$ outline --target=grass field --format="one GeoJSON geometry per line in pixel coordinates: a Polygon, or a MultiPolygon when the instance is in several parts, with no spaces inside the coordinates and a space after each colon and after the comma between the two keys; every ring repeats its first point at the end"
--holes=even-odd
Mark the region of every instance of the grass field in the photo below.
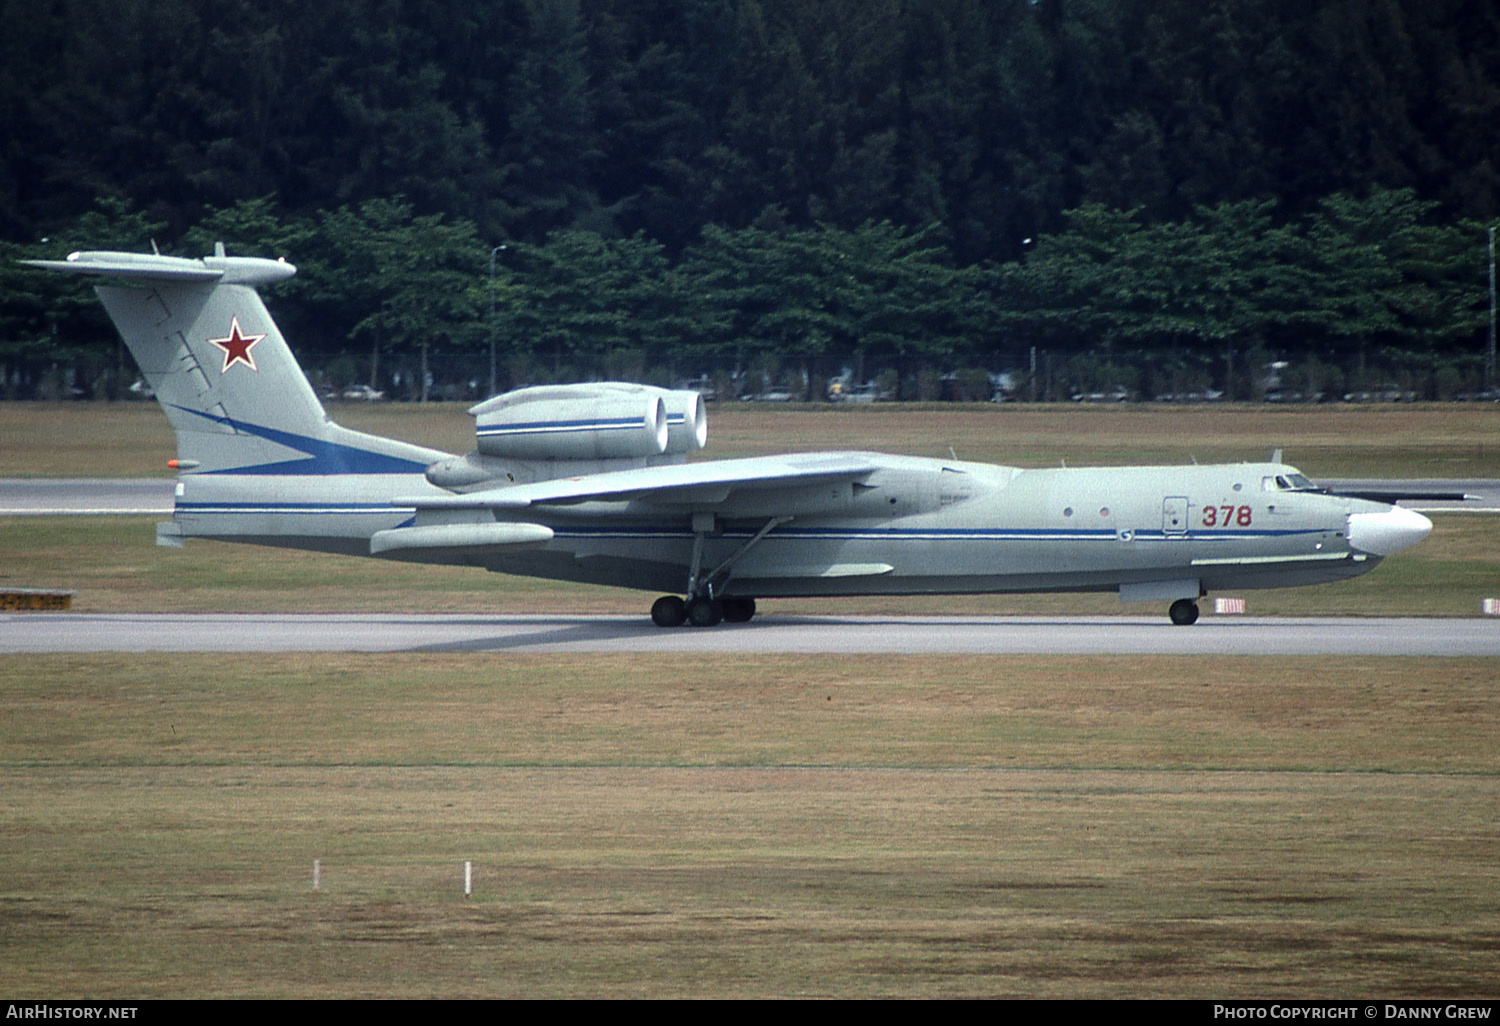
{"type": "MultiPolygon", "coordinates": [[[[699,657],[307,654],[294,656],[0,656],[0,991],[10,997],[347,996],[582,996],[1495,997],[1500,994],[1500,659],[699,657]],[[462,861],[475,861],[476,894],[461,895],[462,861]]],[[[856,447],[1033,464],[1262,458],[1275,445],[1310,473],[1332,476],[1500,476],[1500,410],[1459,406],[1301,409],[989,408],[711,410],[711,454],[856,447]]],[[[0,584],[77,588],[79,609],[641,611],[640,593],[205,543],[157,550],[148,519],[16,519],[0,522],[0,584]]],[[[1423,544],[1352,583],[1248,596],[1252,612],[1473,612],[1500,580],[1493,518],[1450,515],[1423,544]]],[[[0,475],[156,474],[173,452],[163,417],[151,406],[0,406],[0,475]]],[[[469,449],[471,423],[459,407],[339,408],[341,421],[457,451],[469,449]]],[[[983,611],[1119,611],[1112,596],[982,599],[983,611]]],[[[902,609],[909,600],[766,604],[772,610],[902,609]]]]}
{"type": "MultiPolygon", "coordinates": [[[[911,404],[785,406],[757,404],[718,404],[709,406],[709,444],[702,456],[711,458],[826,449],[859,449],[947,458],[951,449],[962,459],[1030,467],[1038,466],[1262,460],[1281,447],[1287,460],[1311,475],[1334,477],[1500,477],[1500,408],[1492,404],[1241,406],[911,404]]],[[[164,463],[175,455],[169,427],[155,403],[0,403],[0,476],[169,476],[164,463]]],[[[463,454],[474,448],[473,422],[461,404],[331,405],[333,417],[347,426],[463,454]]]]}
{"type": "Polygon", "coordinates": [[[12,996],[815,996],[1494,997],[1500,965],[1500,806],[1493,661],[1180,659],[854,659],[763,657],[724,663],[632,657],[113,657],[8,659],[0,734],[7,812],[0,824],[0,989],[12,996]],[[476,894],[462,897],[461,862],[476,862],[476,894]],[[322,889],[311,889],[312,859],[322,860],[322,889]]]}

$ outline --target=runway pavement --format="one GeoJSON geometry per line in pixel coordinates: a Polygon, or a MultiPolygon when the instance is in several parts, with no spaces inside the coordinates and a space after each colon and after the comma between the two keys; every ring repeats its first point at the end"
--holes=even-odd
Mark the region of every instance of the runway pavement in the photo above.
{"type": "Polygon", "coordinates": [[[1500,656],[1500,620],[1448,618],[1306,618],[1206,617],[1193,627],[1174,627],[1163,617],[1035,617],[762,616],[748,624],[658,629],[645,617],[605,616],[333,614],[106,614],[0,613],[0,654],[112,652],[344,652],[665,653],[990,654],[1096,654],[1470,656],[1500,656]]]}
{"type": "Polygon", "coordinates": [[[0,516],[67,515],[171,515],[174,503],[175,479],[134,479],[0,478],[0,516]]]}

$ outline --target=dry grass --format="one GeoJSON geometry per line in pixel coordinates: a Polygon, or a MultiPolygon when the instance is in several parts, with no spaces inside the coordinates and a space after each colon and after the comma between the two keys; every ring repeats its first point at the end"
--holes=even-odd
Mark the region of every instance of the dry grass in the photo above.
{"type": "MultiPolygon", "coordinates": [[[[710,440],[704,458],[822,449],[858,449],[937,457],[948,457],[950,447],[963,459],[1025,466],[1232,461],[1266,458],[1273,448],[1283,448],[1289,461],[1320,476],[1500,477],[1500,416],[1493,405],[1459,404],[1284,406],[1027,405],[905,404],[868,406],[723,404],[710,407],[710,440]]],[[[174,449],[167,421],[153,403],[85,404],[0,403],[0,476],[163,476],[174,449]]],[[[473,423],[462,404],[335,404],[329,412],[347,426],[461,453],[473,449],[473,423]]]]}
{"type": "Polygon", "coordinates": [[[0,732],[7,812],[0,825],[0,988],[14,996],[1173,996],[1177,997],[1494,996],[1500,963],[1499,843],[1494,661],[1185,659],[855,660],[765,657],[724,665],[701,659],[575,658],[310,656],[290,659],[161,656],[9,659],[0,732]],[[477,895],[460,895],[462,860],[477,862],[477,895]],[[310,889],[311,859],[323,860],[323,890],[310,889]]]}
{"type": "Polygon", "coordinates": [[[10,765],[166,765],[811,766],[919,768],[1095,768],[1500,773],[1500,754],[1489,732],[1497,717],[1487,710],[1500,666],[1493,660],[1245,659],[1146,658],[1142,660],[962,657],[934,660],[881,657],[679,657],[665,673],[659,656],[327,655],[302,658],[185,656],[7,657],[7,723],[0,727],[0,750],[10,765]],[[1311,732],[1318,743],[1298,752],[1299,739],[1311,732]]]}
{"type": "Polygon", "coordinates": [[[1283,448],[1287,459],[1310,474],[1333,477],[1488,477],[1500,470],[1500,417],[1493,406],[1453,404],[1281,407],[1231,405],[1172,407],[1144,404],[1004,406],[946,404],[904,405],[818,406],[769,411],[733,406],[710,410],[710,450],[716,455],[740,455],[784,449],[856,448],[946,458],[952,450],[963,459],[1023,466],[1211,462],[1267,459],[1273,449],[1283,448]]]}
{"type": "MultiPolygon", "coordinates": [[[[588,996],[1489,997],[1500,979],[1500,783],[1495,660],[979,658],[357,656],[170,656],[5,657],[0,673],[0,989],[12,997],[333,996],[588,996]],[[477,863],[476,896],[459,893],[462,860],[477,863]],[[310,889],[312,859],[323,860],[323,889],[310,889]]],[[[1156,410],[1136,407],[776,409],[728,407],[712,412],[714,456],[795,448],[868,448],[1031,464],[1260,457],[1273,446],[1316,475],[1500,476],[1494,409],[1470,407],[1156,410]]],[[[148,521],[55,519],[0,522],[0,583],[78,588],[80,609],[638,611],[639,594],[226,545],[155,549],[148,521]]],[[[1491,518],[1445,517],[1429,541],[1354,583],[1250,596],[1253,611],[1472,612],[1500,578],[1491,518]]],[[[172,452],[165,421],[153,407],[0,405],[0,474],[155,474],[172,452]]],[[[472,425],[459,407],[344,407],[341,422],[462,452],[472,425]]],[[[1121,609],[1112,597],[985,598],[982,611],[1121,609]]],[[[775,604],[778,609],[884,609],[905,599],[775,604]]]]}

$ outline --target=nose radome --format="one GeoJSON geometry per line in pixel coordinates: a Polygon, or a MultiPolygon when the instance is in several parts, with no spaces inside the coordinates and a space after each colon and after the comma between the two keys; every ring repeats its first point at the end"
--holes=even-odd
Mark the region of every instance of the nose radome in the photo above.
{"type": "Polygon", "coordinates": [[[1414,545],[1427,537],[1432,528],[1432,522],[1424,515],[1402,507],[1393,507],[1383,512],[1350,514],[1347,519],[1346,538],[1351,548],[1374,555],[1388,556],[1414,545]]]}

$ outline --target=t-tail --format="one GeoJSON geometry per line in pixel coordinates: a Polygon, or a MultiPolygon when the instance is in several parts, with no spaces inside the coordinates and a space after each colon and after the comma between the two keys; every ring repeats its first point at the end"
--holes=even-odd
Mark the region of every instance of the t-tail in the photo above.
{"type": "Polygon", "coordinates": [[[186,535],[366,554],[372,533],[409,523],[414,510],[392,505],[390,497],[436,491],[423,477],[426,467],[450,454],[344,428],[331,421],[255,288],[292,277],[296,267],[281,260],[227,256],[221,243],[213,256],[197,259],[104,251],[72,253],[65,261],[27,261],[36,267],[126,280],[127,284],[97,286],[97,293],[170,421],[176,438],[179,481],[173,522],[158,527],[159,543],[178,546],[186,535]]]}

